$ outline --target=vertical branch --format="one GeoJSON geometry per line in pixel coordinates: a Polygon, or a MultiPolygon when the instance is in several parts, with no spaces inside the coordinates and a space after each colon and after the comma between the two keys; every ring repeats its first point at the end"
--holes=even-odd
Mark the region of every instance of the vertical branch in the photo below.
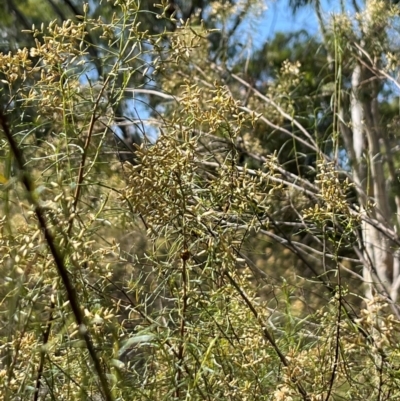
{"type": "MultiPolygon", "coordinates": [[[[368,87],[369,96],[364,95],[359,101],[362,105],[365,119],[365,128],[368,144],[368,157],[370,168],[370,177],[371,187],[376,205],[374,208],[375,217],[386,226],[391,224],[391,214],[388,201],[387,190],[385,180],[385,174],[382,153],[380,147],[380,140],[385,134],[380,131],[378,124],[379,118],[376,104],[378,91],[376,83],[372,82],[368,87]]],[[[385,283],[390,284],[393,266],[393,260],[390,241],[384,238],[383,239],[376,229],[369,227],[369,237],[367,243],[372,244],[370,255],[372,259],[379,278],[385,283]]]]}
{"type": "MultiPolygon", "coordinates": [[[[90,144],[93,132],[95,123],[98,117],[96,113],[99,104],[101,100],[110,79],[111,75],[109,75],[100,90],[94,105],[91,116],[88,132],[84,146],[81,160],[79,168],[78,175],[74,197],[73,208],[73,214],[77,213],[76,212],[80,197],[81,187],[84,177],[84,172],[88,153],[88,149],[90,144]]],[[[70,236],[73,225],[74,220],[75,219],[71,218],[69,224],[67,232],[67,236],[70,236]]]]}
{"type": "Polygon", "coordinates": [[[46,324],[46,328],[43,334],[43,341],[39,364],[38,368],[33,401],[38,401],[40,392],[41,384],[41,380],[43,372],[44,366],[44,362],[46,353],[44,348],[47,344],[49,339],[53,320],[54,319],[53,314],[55,308],[55,304],[52,299],[50,306],[49,316],[46,324]]]}
{"type": "Polygon", "coordinates": [[[77,324],[78,325],[80,334],[84,340],[100,382],[106,401],[113,401],[113,397],[105,374],[103,371],[100,361],[96,353],[94,345],[86,324],[73,282],[71,281],[64,261],[64,257],[57,246],[54,236],[50,230],[48,223],[43,210],[35,196],[35,186],[26,168],[25,160],[22,152],[19,148],[8,126],[7,120],[2,111],[0,109],[0,125],[13,153],[19,169],[22,183],[25,188],[28,200],[32,206],[47,244],[52,254],[59,275],[65,288],[68,299],[77,324]]]}
{"type": "Polygon", "coordinates": [[[335,339],[335,351],[334,360],[328,392],[325,401],[328,401],[332,392],[333,386],[335,381],[338,368],[339,357],[340,353],[340,330],[342,313],[342,309],[341,305],[343,301],[342,298],[342,290],[340,282],[340,268],[338,265],[337,269],[338,273],[338,283],[339,281],[338,292],[337,315],[335,339]]]}
{"type": "Polygon", "coordinates": [[[187,303],[188,299],[187,292],[187,287],[188,283],[187,276],[187,267],[186,263],[190,256],[189,252],[185,249],[181,254],[182,264],[182,307],[181,311],[180,334],[180,342],[177,354],[178,363],[177,364],[177,374],[175,396],[177,398],[179,398],[180,392],[180,383],[182,379],[182,373],[184,357],[185,331],[186,321],[187,303]]]}
{"type": "MultiPolygon", "coordinates": [[[[362,77],[362,67],[358,62],[352,71],[351,84],[352,88],[350,98],[352,133],[352,152],[354,156],[353,165],[353,175],[355,183],[359,193],[365,192],[366,196],[358,196],[362,212],[366,210],[369,191],[368,183],[366,182],[365,169],[364,164],[362,159],[365,145],[363,124],[364,112],[362,104],[359,98],[359,94],[362,77]]],[[[365,258],[368,260],[373,253],[373,242],[370,241],[372,227],[367,222],[362,222],[363,243],[365,258]]],[[[368,266],[364,265],[363,272],[363,277],[364,281],[367,285],[366,294],[367,298],[372,298],[372,286],[373,280],[371,272],[368,266]]]]}
{"type": "MultiPolygon", "coordinates": [[[[342,307],[343,299],[341,277],[341,269],[337,258],[341,240],[337,244],[337,248],[335,252],[335,257],[337,273],[337,290],[336,297],[337,303],[337,311],[335,343],[335,350],[334,359],[330,381],[328,391],[326,396],[325,401],[329,401],[333,388],[337,373],[340,353],[340,338],[341,332],[340,332],[342,317],[342,307]]],[[[340,233],[337,231],[338,225],[336,221],[336,212],[333,210],[332,214],[334,222],[334,237],[340,233]]]]}
{"type": "Polygon", "coordinates": [[[361,159],[363,154],[364,148],[364,135],[363,126],[362,122],[364,117],[363,114],[363,108],[361,103],[358,98],[359,88],[361,82],[362,76],[362,68],[358,63],[354,68],[352,73],[351,82],[352,89],[351,92],[351,116],[353,135],[353,140],[352,142],[355,159],[355,164],[354,168],[359,170],[361,166],[361,159]]]}
{"type": "Polygon", "coordinates": [[[181,276],[182,282],[182,306],[181,311],[180,334],[180,343],[178,348],[177,357],[178,361],[177,366],[175,397],[179,398],[183,370],[184,360],[185,333],[186,327],[186,320],[188,296],[187,294],[188,288],[188,281],[187,262],[190,257],[190,251],[189,253],[186,237],[186,224],[185,220],[186,204],[186,198],[180,172],[180,170],[176,175],[177,183],[181,193],[182,206],[181,204],[182,212],[182,227],[184,242],[183,244],[184,248],[180,256],[182,261],[182,272],[181,276]]]}

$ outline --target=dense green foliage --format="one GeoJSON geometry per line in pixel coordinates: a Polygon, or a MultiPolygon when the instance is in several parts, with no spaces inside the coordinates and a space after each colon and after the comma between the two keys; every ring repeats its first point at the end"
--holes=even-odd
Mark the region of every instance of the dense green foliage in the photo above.
{"type": "MultiPolygon", "coordinates": [[[[325,16],[318,1],[313,3],[320,25],[320,36],[312,37],[306,32],[275,33],[274,38],[251,52],[249,22],[261,17],[265,4],[260,1],[164,1],[160,4],[130,0],[102,2],[7,0],[7,13],[1,15],[0,95],[0,399],[9,400],[395,400],[400,397],[399,364],[400,211],[398,121],[399,10],[386,2],[375,0],[353,5],[356,11],[325,16]]],[[[294,11],[304,2],[294,2],[294,11]]]]}

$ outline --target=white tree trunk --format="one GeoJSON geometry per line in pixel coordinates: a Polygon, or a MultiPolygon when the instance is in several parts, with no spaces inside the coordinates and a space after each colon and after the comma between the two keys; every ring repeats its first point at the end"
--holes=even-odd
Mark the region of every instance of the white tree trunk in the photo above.
{"type": "MultiPolygon", "coordinates": [[[[353,148],[351,153],[354,155],[353,170],[354,181],[358,189],[361,212],[369,215],[386,226],[391,227],[392,217],[388,202],[388,195],[385,181],[383,156],[380,147],[380,139],[383,134],[378,125],[377,96],[378,92],[374,84],[365,84],[367,74],[361,65],[357,62],[352,75],[351,112],[353,139],[353,148]]],[[[392,244],[380,231],[370,224],[363,220],[362,227],[364,261],[363,277],[367,286],[365,297],[372,298],[372,289],[375,285],[396,300],[398,292],[393,293],[393,251],[392,244]]]]}

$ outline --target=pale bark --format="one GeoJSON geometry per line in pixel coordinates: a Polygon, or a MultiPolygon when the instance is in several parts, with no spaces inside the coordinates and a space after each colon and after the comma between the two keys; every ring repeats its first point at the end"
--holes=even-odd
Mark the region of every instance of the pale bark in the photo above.
{"type": "MultiPolygon", "coordinates": [[[[380,146],[380,140],[386,133],[381,130],[378,124],[379,118],[377,103],[378,90],[376,84],[372,83],[363,84],[371,75],[366,73],[365,69],[358,62],[354,68],[352,78],[351,111],[353,138],[352,142],[353,148],[351,152],[355,159],[352,164],[355,184],[360,190],[359,200],[361,212],[369,215],[384,225],[391,227],[392,214],[388,202],[388,196],[385,178],[384,160],[380,146]],[[366,203],[364,193],[368,195],[370,201],[366,203]],[[367,174],[363,173],[367,166],[367,174]]],[[[372,288],[376,285],[385,287],[393,300],[397,299],[397,288],[394,292],[393,282],[398,277],[393,277],[393,245],[389,239],[383,236],[381,232],[364,220],[362,226],[364,261],[365,259],[363,274],[364,280],[367,285],[366,294],[367,299],[372,297],[372,288]],[[378,280],[379,284],[374,281],[374,274],[378,280]]],[[[400,286],[397,282],[395,287],[400,286]]]]}

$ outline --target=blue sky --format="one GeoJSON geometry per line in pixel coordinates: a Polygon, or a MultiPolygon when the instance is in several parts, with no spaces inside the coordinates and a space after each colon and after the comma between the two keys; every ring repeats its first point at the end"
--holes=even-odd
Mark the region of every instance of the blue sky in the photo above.
{"type": "MultiPolygon", "coordinates": [[[[295,14],[289,4],[289,0],[264,0],[266,9],[260,17],[252,19],[248,17],[239,27],[235,35],[235,41],[241,41],[244,53],[240,57],[246,57],[253,52],[259,49],[269,39],[271,40],[277,32],[290,32],[302,30],[306,30],[310,35],[319,35],[319,29],[313,6],[306,6],[299,8],[295,14]]],[[[322,0],[323,8],[329,10],[333,7],[328,5],[327,0],[322,0]]],[[[332,0],[333,3],[338,4],[338,1],[332,0]]]]}
{"type": "MultiPolygon", "coordinates": [[[[301,30],[305,30],[312,35],[319,35],[319,30],[318,23],[313,5],[304,6],[298,9],[295,14],[289,4],[289,0],[264,0],[267,8],[261,19],[254,24],[254,38],[253,43],[256,48],[258,44],[263,43],[274,36],[276,32],[291,32],[301,30]]],[[[321,0],[321,7],[324,18],[333,12],[340,12],[340,1],[336,0],[321,0]]],[[[352,13],[354,9],[350,0],[344,0],[345,5],[347,10],[352,13]]],[[[362,1],[356,2],[362,7],[362,1]]],[[[243,26],[243,30],[247,28],[243,26]]]]}
{"type": "Polygon", "coordinates": [[[303,29],[311,33],[318,34],[318,26],[314,11],[311,5],[300,8],[294,15],[292,10],[289,6],[289,0],[276,0],[274,1],[267,1],[267,9],[264,14],[265,22],[262,22],[260,27],[262,36],[260,39],[268,39],[273,37],[276,32],[281,31],[295,31],[303,29]]]}

